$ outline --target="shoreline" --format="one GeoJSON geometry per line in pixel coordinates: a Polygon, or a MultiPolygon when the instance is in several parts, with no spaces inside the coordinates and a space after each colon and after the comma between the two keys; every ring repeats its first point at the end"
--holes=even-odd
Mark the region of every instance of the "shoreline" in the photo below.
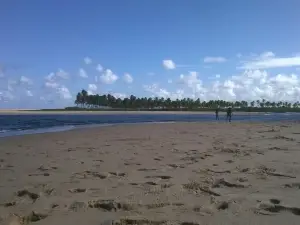
{"type": "MultiPolygon", "coordinates": [[[[70,114],[71,115],[75,114],[88,115],[125,115],[134,115],[139,114],[137,115],[150,114],[177,114],[190,115],[194,114],[205,115],[213,115],[216,113],[213,111],[70,111],[66,110],[66,111],[54,111],[48,110],[50,111],[22,110],[0,110],[0,115],[54,115],[61,114],[66,115],[70,114]]],[[[232,111],[236,115],[248,115],[250,114],[252,115],[269,114],[273,112],[238,112],[232,111]]],[[[222,115],[226,114],[226,112],[221,112],[218,114],[222,115]]]]}

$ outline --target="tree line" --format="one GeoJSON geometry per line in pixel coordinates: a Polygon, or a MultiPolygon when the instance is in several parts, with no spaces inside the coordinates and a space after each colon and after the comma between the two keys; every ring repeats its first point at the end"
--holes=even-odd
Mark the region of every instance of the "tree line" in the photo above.
{"type": "MultiPolygon", "coordinates": [[[[103,109],[107,108],[111,109],[134,110],[200,110],[210,110],[214,109],[218,107],[222,108],[233,107],[237,110],[249,110],[254,109],[257,111],[285,111],[289,108],[289,111],[300,111],[300,105],[299,101],[293,103],[285,101],[272,102],[264,99],[253,101],[232,101],[217,100],[201,101],[199,98],[195,100],[190,98],[186,98],[173,100],[169,98],[148,97],[144,97],[140,98],[132,95],[123,99],[117,98],[110,94],[98,95],[89,95],[87,91],[83,89],[82,91],[77,94],[75,101],[76,107],[79,109],[92,109],[99,108],[103,109]]],[[[69,107],[66,109],[74,109],[74,107],[69,107]]]]}

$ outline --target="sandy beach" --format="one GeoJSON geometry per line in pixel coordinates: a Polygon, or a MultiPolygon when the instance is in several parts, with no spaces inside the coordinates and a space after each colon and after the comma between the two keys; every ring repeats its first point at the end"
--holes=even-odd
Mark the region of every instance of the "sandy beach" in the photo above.
{"type": "Polygon", "coordinates": [[[189,225],[222,224],[300,224],[300,202],[299,198],[300,184],[300,123],[224,123],[206,123],[185,123],[121,125],[108,127],[75,130],[64,132],[29,135],[0,139],[0,224],[16,225],[25,224],[48,225],[71,225],[75,224],[92,225],[131,224],[153,224],[157,225],[172,224],[189,225]]]}

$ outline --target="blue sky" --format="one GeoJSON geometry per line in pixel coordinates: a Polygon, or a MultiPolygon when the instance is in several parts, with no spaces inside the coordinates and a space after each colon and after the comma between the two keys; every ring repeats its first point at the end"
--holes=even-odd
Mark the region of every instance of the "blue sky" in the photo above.
{"type": "Polygon", "coordinates": [[[300,31],[299,27],[300,17],[299,10],[300,2],[296,0],[281,1],[261,0],[244,1],[236,0],[227,1],[217,0],[204,1],[196,0],[121,0],[99,1],[57,0],[46,1],[34,0],[25,1],[19,0],[5,0],[0,2],[0,108],[51,108],[72,105],[77,92],[83,88],[92,93],[109,93],[123,97],[127,95],[169,97],[174,99],[187,97],[205,99],[245,100],[260,99],[297,101],[300,95],[300,31]]]}

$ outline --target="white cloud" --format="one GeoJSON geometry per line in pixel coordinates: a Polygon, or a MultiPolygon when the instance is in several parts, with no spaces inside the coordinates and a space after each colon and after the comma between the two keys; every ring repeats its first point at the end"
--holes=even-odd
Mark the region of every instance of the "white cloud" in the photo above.
{"type": "Polygon", "coordinates": [[[64,79],[62,80],[69,79],[69,74],[65,71],[61,69],[57,69],[59,70],[55,73],[52,72],[45,77],[46,80],[51,82],[55,82],[53,81],[64,79]]]}
{"type": "Polygon", "coordinates": [[[145,85],[143,86],[144,90],[151,93],[156,97],[169,98],[173,100],[178,99],[182,99],[184,96],[184,91],[181,89],[179,89],[174,92],[167,91],[166,89],[162,88],[160,88],[158,84],[154,84],[150,85],[145,85]]]}
{"type": "Polygon", "coordinates": [[[124,98],[128,97],[126,94],[122,93],[114,93],[110,94],[112,95],[116,98],[124,99],[124,98]]]}
{"type": "Polygon", "coordinates": [[[265,52],[261,53],[261,54],[258,59],[267,59],[275,57],[275,54],[273,52],[269,51],[265,52]]]}
{"type": "Polygon", "coordinates": [[[174,83],[173,82],[173,80],[172,79],[168,79],[167,83],[168,82],[170,84],[174,83]]]}
{"type": "Polygon", "coordinates": [[[97,85],[95,84],[89,84],[88,87],[88,94],[90,95],[94,95],[97,90],[97,85]]]}
{"type": "Polygon", "coordinates": [[[68,79],[69,78],[69,74],[65,71],[61,69],[60,69],[56,72],[56,76],[61,78],[64,79],[68,79]]]}
{"type": "Polygon", "coordinates": [[[23,76],[21,76],[20,79],[20,84],[30,85],[33,84],[32,80],[27,77],[23,76]]]}
{"type": "Polygon", "coordinates": [[[241,58],[243,55],[241,53],[237,53],[236,56],[237,58],[241,58]]]}
{"type": "Polygon", "coordinates": [[[59,95],[61,99],[71,99],[72,97],[72,96],[68,88],[63,85],[57,88],[57,92],[59,95]]]}
{"type": "Polygon", "coordinates": [[[30,90],[26,90],[26,95],[30,97],[34,96],[33,95],[33,94],[30,90]]]}
{"type": "Polygon", "coordinates": [[[106,69],[102,75],[100,75],[100,81],[105,84],[111,84],[115,83],[118,79],[118,76],[111,71],[110,69],[106,69]]]}
{"type": "Polygon", "coordinates": [[[129,73],[125,73],[123,77],[123,78],[126,83],[131,84],[133,82],[133,78],[129,73]]]}
{"type": "Polygon", "coordinates": [[[86,72],[83,68],[80,68],[79,71],[79,76],[83,78],[88,78],[88,76],[86,72]]]}
{"type": "Polygon", "coordinates": [[[172,70],[176,68],[176,64],[171,60],[169,59],[165,59],[167,60],[163,60],[163,64],[164,68],[168,70],[172,70]]]}
{"type": "Polygon", "coordinates": [[[45,79],[49,81],[53,81],[55,76],[55,73],[51,72],[50,74],[45,77],[45,79]]]}
{"type": "Polygon", "coordinates": [[[215,76],[216,78],[220,78],[221,77],[220,74],[216,74],[215,76]]]}
{"type": "Polygon", "coordinates": [[[14,91],[14,89],[9,83],[7,86],[8,91],[14,91]]]}
{"type": "Polygon", "coordinates": [[[248,70],[263,69],[276,68],[289,67],[300,66],[300,56],[284,57],[276,57],[274,53],[272,52],[265,52],[256,57],[255,57],[248,61],[244,62],[242,62],[242,65],[237,69],[244,69],[248,70]]]}
{"type": "Polygon", "coordinates": [[[144,86],[144,90],[159,97],[163,97],[194,98],[192,99],[200,98],[202,102],[214,99],[219,99],[231,101],[240,100],[253,101],[251,100],[265,99],[268,101],[300,101],[300,76],[296,74],[277,74],[273,75],[263,70],[247,70],[239,74],[229,77],[223,81],[219,80],[220,79],[208,80],[206,84],[201,80],[196,72],[191,72],[185,75],[180,75],[178,82],[181,86],[181,91],[170,91],[162,87],[157,84],[147,85],[144,86]]]}
{"type": "Polygon", "coordinates": [[[181,74],[179,79],[179,83],[186,85],[187,87],[191,89],[193,95],[199,97],[204,95],[206,91],[206,88],[203,87],[203,83],[202,80],[199,79],[198,74],[197,72],[191,71],[193,72],[189,72],[189,75],[185,75],[181,74]]]}
{"type": "Polygon", "coordinates": [[[88,89],[92,91],[96,91],[97,89],[97,85],[95,84],[89,84],[88,87],[88,89]]]}
{"type": "Polygon", "coordinates": [[[50,88],[58,88],[59,86],[59,84],[54,82],[46,82],[45,85],[45,87],[50,88]]]}
{"type": "Polygon", "coordinates": [[[92,59],[88,57],[85,57],[84,60],[85,64],[89,65],[90,64],[92,63],[92,59]]]}
{"type": "Polygon", "coordinates": [[[14,97],[12,93],[8,91],[0,91],[0,102],[6,102],[10,101],[14,99],[14,97]]]}
{"type": "Polygon", "coordinates": [[[100,64],[98,64],[96,68],[97,71],[102,72],[103,72],[103,66],[100,64]]]}
{"type": "Polygon", "coordinates": [[[205,57],[203,61],[205,62],[203,63],[222,63],[227,61],[226,58],[218,56],[219,57],[205,57]]]}

